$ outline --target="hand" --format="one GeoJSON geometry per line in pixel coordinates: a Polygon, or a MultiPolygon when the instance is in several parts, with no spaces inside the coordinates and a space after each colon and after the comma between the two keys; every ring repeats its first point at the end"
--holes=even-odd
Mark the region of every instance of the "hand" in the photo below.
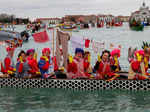
{"type": "Polygon", "coordinates": [[[44,61],[49,61],[49,59],[45,56],[42,57],[46,60],[44,61]]]}
{"type": "Polygon", "coordinates": [[[72,56],[69,56],[69,63],[72,63],[73,61],[73,60],[72,56]]]}
{"type": "Polygon", "coordinates": [[[37,59],[37,53],[34,53],[34,59],[37,59]]]}
{"type": "Polygon", "coordinates": [[[13,71],[16,72],[16,68],[14,68],[13,71]]]}
{"type": "Polygon", "coordinates": [[[36,72],[37,75],[41,75],[41,73],[40,72],[36,72]]]}
{"type": "Polygon", "coordinates": [[[23,62],[23,60],[21,56],[20,55],[19,59],[22,64],[23,62]]]}
{"type": "Polygon", "coordinates": [[[9,74],[13,74],[14,72],[8,70],[7,73],[9,74]]]}

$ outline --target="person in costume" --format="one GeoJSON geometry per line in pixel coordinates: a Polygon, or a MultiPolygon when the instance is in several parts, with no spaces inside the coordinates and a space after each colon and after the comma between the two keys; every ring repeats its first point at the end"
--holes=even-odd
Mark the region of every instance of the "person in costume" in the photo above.
{"type": "Polygon", "coordinates": [[[114,76],[115,74],[111,71],[110,56],[111,56],[109,51],[108,50],[104,50],[102,53],[101,58],[101,60],[97,61],[100,63],[97,65],[98,67],[96,79],[108,79],[114,76]]]}
{"type": "Polygon", "coordinates": [[[16,66],[17,73],[16,76],[18,78],[31,78],[32,75],[30,73],[31,70],[27,61],[27,57],[25,52],[24,51],[20,51],[20,54],[19,52],[16,66]]]}
{"type": "Polygon", "coordinates": [[[120,49],[116,49],[112,50],[110,54],[111,54],[110,60],[111,70],[114,72],[119,72],[121,69],[118,58],[120,57],[120,49]]]}
{"type": "Polygon", "coordinates": [[[15,48],[9,47],[7,47],[6,50],[8,54],[7,55],[4,60],[4,67],[2,64],[3,67],[2,68],[4,73],[8,74],[12,76],[14,75],[16,71],[15,66],[13,61],[13,57],[15,48]]]}
{"type": "Polygon", "coordinates": [[[29,49],[29,51],[28,49],[26,53],[27,57],[27,61],[29,66],[31,70],[29,72],[33,75],[31,76],[35,77],[40,75],[40,71],[38,67],[37,58],[37,54],[34,49],[29,49]]]}
{"type": "Polygon", "coordinates": [[[148,68],[150,68],[150,63],[149,65],[150,57],[150,44],[146,43],[148,42],[143,42],[143,46],[142,47],[144,51],[144,60],[145,70],[148,76],[148,68]]]}
{"type": "Polygon", "coordinates": [[[67,72],[67,77],[71,79],[80,78],[88,78],[88,77],[84,70],[85,70],[84,65],[84,59],[83,58],[84,54],[84,50],[80,48],[76,48],[75,51],[75,55],[73,59],[72,56],[69,56],[69,61],[67,70],[68,74],[67,72]]]}
{"type": "Polygon", "coordinates": [[[39,68],[42,76],[42,78],[46,78],[49,74],[50,73],[54,72],[54,68],[52,60],[50,56],[50,48],[44,48],[42,51],[42,55],[38,63],[39,68]]]}
{"type": "Polygon", "coordinates": [[[129,72],[128,79],[139,79],[140,80],[149,79],[149,78],[146,74],[144,60],[144,51],[142,50],[137,50],[134,55],[135,55],[135,58],[130,64],[129,72]]]}

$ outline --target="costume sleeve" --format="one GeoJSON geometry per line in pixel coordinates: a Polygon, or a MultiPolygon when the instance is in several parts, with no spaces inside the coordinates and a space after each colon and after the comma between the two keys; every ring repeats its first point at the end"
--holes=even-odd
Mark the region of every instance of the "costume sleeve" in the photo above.
{"type": "Polygon", "coordinates": [[[44,70],[50,69],[49,68],[49,62],[47,60],[45,64],[42,68],[44,70]]]}
{"type": "Polygon", "coordinates": [[[77,71],[77,65],[73,62],[71,63],[69,63],[67,69],[68,72],[76,73],[77,71]]]}
{"type": "Polygon", "coordinates": [[[5,58],[4,62],[5,64],[6,70],[8,70],[13,71],[13,67],[11,67],[11,62],[10,58],[5,58]]]}

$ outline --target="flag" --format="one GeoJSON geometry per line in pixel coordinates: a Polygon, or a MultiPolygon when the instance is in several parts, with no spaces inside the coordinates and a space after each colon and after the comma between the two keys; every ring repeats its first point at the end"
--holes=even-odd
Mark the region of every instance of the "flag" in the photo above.
{"type": "Polygon", "coordinates": [[[36,33],[32,35],[34,39],[35,42],[40,43],[48,42],[49,40],[48,33],[47,35],[46,29],[45,31],[36,33]]]}
{"type": "Polygon", "coordinates": [[[85,39],[85,48],[89,48],[90,40],[89,39],[85,39]]]}
{"type": "Polygon", "coordinates": [[[76,48],[84,48],[85,44],[83,37],[80,37],[72,36],[70,40],[72,48],[72,49],[74,52],[76,48]]]}

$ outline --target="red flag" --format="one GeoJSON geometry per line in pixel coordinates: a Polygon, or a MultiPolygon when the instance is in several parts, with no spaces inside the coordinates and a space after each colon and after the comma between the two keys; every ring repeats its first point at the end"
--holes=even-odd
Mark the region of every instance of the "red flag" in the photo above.
{"type": "Polygon", "coordinates": [[[34,39],[35,42],[39,43],[43,43],[49,41],[49,39],[48,35],[46,31],[44,31],[42,32],[36,33],[32,35],[34,39]]]}
{"type": "Polygon", "coordinates": [[[89,39],[85,39],[85,48],[89,48],[90,40],[89,39]]]}

